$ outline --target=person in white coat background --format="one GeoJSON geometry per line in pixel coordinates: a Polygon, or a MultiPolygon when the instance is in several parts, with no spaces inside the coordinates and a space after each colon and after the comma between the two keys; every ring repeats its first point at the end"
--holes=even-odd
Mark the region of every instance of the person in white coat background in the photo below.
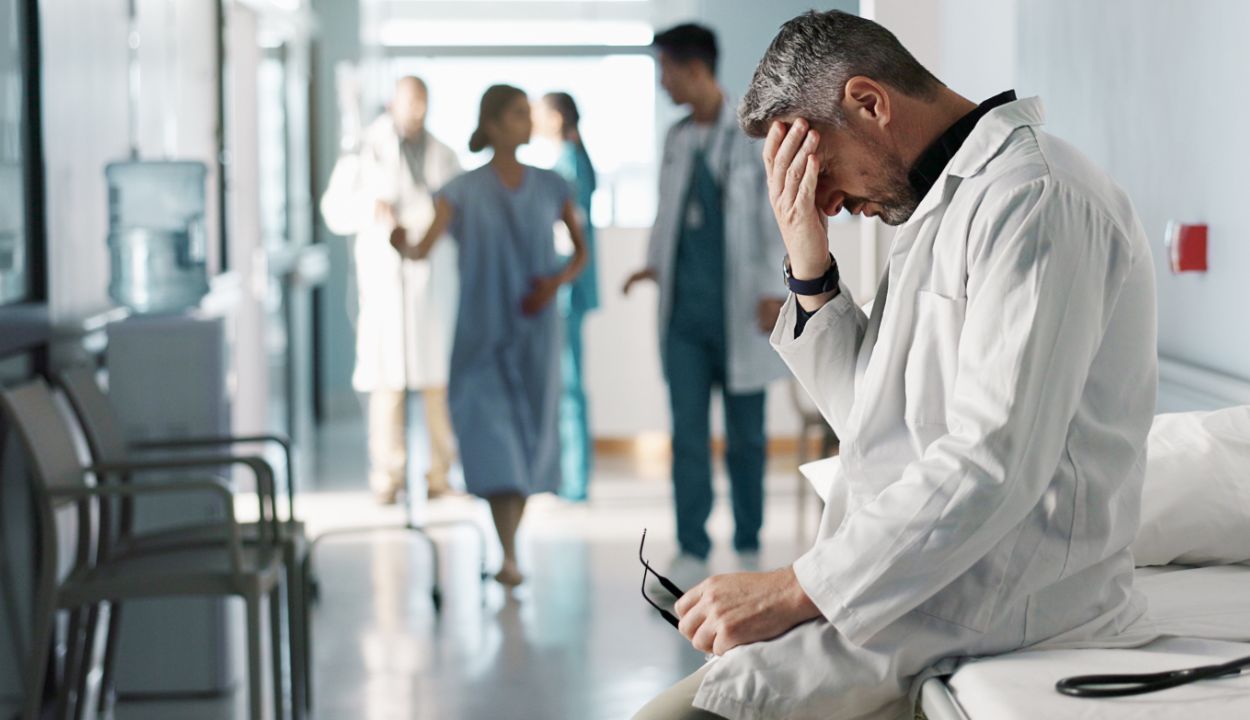
{"type": "Polygon", "coordinates": [[[1138,644],[1152,639],[1143,599],[1134,591],[1130,543],[1135,535],[1157,382],[1154,270],[1148,241],[1127,196],[1075,149],[1042,131],[1042,102],[1004,93],[977,106],[940,83],[885,28],[853,15],[832,12],[804,14],[784,25],[760,64],[738,115],[748,134],[763,136],[770,197],[786,245],[791,290],[771,341],[842,439],[836,501],[827,504],[818,539],[793,565],[775,571],[714,576],[686,592],[676,604],[680,632],[716,659],[645,707],[638,718],[911,718],[910,691],[929,673],[949,672],[960,657],[1001,653],[1023,647],[1138,644]],[[883,219],[898,228],[869,316],[862,312],[839,277],[827,245],[826,217],[842,210],[883,219]]]}
{"type": "Polygon", "coordinates": [[[371,488],[381,503],[393,503],[405,486],[406,453],[405,390],[421,392],[431,453],[426,486],[431,497],[449,492],[448,475],[456,456],[447,403],[448,368],[458,293],[455,244],[443,243],[424,261],[402,260],[389,242],[396,229],[425,229],[434,217],[433,194],[462,171],[455,153],[425,129],[429,90],[421,79],[409,75],[398,80],[388,111],[365,129],[360,146],[340,157],[320,206],[328,227],[337,234],[353,235],[358,297],[356,363],[353,375],[353,388],[367,396],[371,488]]]}
{"type": "Polygon", "coordinates": [[[693,583],[704,578],[711,541],[705,528],[713,503],[710,443],[710,400],[715,388],[722,390],[726,435],[726,456],[735,525],[733,544],[746,566],[756,563],[764,509],[765,429],[765,387],[787,372],[767,342],[784,297],[776,282],[778,267],[774,250],[780,237],[764,191],[765,181],[755,144],[738,128],[732,103],[716,79],[717,46],[714,34],[702,26],[685,24],[656,35],[662,86],[676,104],[690,106],[692,113],[671,128],[665,140],[657,216],[650,239],[646,267],[629,278],[624,291],[640,280],[655,280],[660,290],[658,325],[662,362],[669,389],[672,418],[672,469],[679,553],[668,570],[678,582],[693,583]]]}

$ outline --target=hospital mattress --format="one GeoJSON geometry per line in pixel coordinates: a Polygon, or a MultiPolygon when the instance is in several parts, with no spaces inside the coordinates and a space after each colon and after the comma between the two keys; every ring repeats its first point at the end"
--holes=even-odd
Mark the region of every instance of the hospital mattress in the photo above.
{"type": "Polygon", "coordinates": [[[1060,649],[1030,650],[966,662],[951,677],[930,679],[922,686],[920,704],[928,720],[1147,720],[1175,718],[1213,720],[1250,718],[1250,676],[1208,681],[1136,697],[1097,699],[1071,698],[1055,692],[1054,685],[1060,678],[1086,674],[1155,672],[1223,662],[1250,654],[1250,567],[1239,565],[1198,568],[1142,569],[1136,584],[1149,600],[1150,622],[1162,637],[1141,647],[1113,649],[1060,649]]]}

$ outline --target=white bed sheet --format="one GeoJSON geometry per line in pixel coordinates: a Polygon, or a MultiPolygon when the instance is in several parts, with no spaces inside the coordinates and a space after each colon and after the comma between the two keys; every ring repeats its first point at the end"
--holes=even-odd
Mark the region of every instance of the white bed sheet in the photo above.
{"type": "MultiPolygon", "coordinates": [[[[1072,699],[1053,690],[1059,678],[1092,673],[1153,672],[1221,662],[1250,655],[1250,566],[1239,565],[1196,568],[1157,568],[1140,570],[1137,584],[1149,600],[1152,628],[1164,637],[1141,647],[1118,649],[1059,649],[1026,651],[965,663],[946,683],[950,695],[968,720],[1077,720],[1234,719],[1250,719],[1250,676],[1209,681],[1137,697],[1101,699],[1072,699]]],[[[923,703],[931,720],[960,716],[936,706],[937,693],[925,692],[931,698],[923,703]]]]}

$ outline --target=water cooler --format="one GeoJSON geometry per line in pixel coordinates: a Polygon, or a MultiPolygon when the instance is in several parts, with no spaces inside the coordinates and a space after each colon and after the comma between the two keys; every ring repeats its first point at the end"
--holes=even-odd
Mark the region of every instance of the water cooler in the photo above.
{"type": "MultiPolygon", "coordinates": [[[[115,302],[132,310],[130,318],[109,324],[106,360],[110,398],[121,418],[126,435],[131,441],[229,435],[229,320],[196,310],[208,291],[204,218],[206,169],[203,163],[186,161],[129,161],[110,164],[106,169],[109,191],[110,294],[115,302]]],[[[126,603],[119,642],[116,688],[121,699],[219,696],[230,692],[235,684],[232,643],[238,634],[236,613],[221,599],[173,598],[126,603]]],[[[223,519],[219,500],[196,495],[147,498],[136,505],[135,526],[138,531],[223,519]]],[[[168,473],[135,481],[188,479],[168,473]]]]}

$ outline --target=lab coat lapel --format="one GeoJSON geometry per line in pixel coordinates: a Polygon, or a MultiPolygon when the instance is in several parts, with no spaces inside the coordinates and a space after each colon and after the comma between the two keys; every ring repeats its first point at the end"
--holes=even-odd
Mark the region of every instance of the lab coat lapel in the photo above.
{"type": "Polygon", "coordinates": [[[992,110],[981,119],[955,155],[949,162],[906,223],[901,226],[891,250],[891,257],[907,251],[910,245],[900,241],[914,240],[916,233],[907,233],[905,229],[920,226],[935,211],[945,211],[958,185],[958,180],[976,174],[996,155],[1015,130],[1021,127],[1042,125],[1044,121],[1044,112],[1040,98],[1033,97],[1008,103],[992,110]]]}

